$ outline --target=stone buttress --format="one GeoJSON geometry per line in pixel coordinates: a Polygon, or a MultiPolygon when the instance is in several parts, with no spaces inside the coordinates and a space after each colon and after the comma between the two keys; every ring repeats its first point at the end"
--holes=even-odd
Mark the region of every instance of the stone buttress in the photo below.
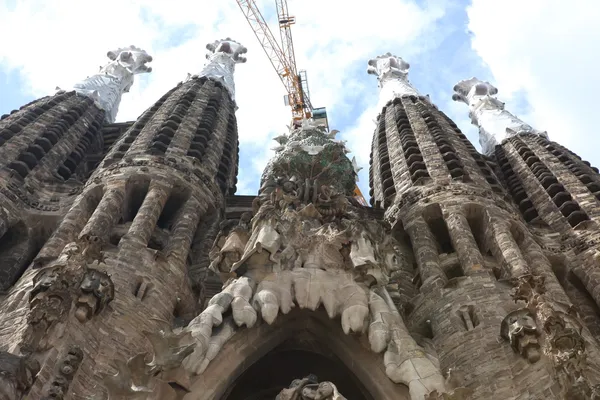
{"type": "MultiPolygon", "coordinates": [[[[380,96],[381,113],[378,118],[372,146],[370,180],[373,205],[385,208],[385,216],[399,236],[408,236],[415,262],[414,284],[418,294],[401,306],[410,331],[450,380],[459,380],[463,386],[472,390],[473,399],[512,399],[557,398],[570,388],[558,386],[547,366],[553,359],[541,356],[548,349],[535,326],[525,322],[535,313],[526,309],[524,300],[516,302],[511,292],[518,281],[530,276],[543,277],[546,293],[561,304],[571,304],[553,273],[552,266],[530,233],[494,171],[494,164],[478,152],[452,121],[424,96],[420,95],[407,79],[408,63],[388,53],[369,61],[368,72],[378,76],[381,91],[380,96]],[[511,332],[528,333],[522,344],[511,332]],[[503,330],[506,341],[500,339],[501,326],[503,330]]],[[[587,340],[593,341],[586,329],[587,340]]]]}
{"type": "MultiPolygon", "coordinates": [[[[196,302],[188,275],[188,258],[196,230],[201,220],[223,208],[225,194],[235,191],[235,177],[237,166],[237,132],[233,80],[234,64],[245,61],[245,48],[233,40],[225,39],[208,45],[208,61],[202,72],[177,85],[145,112],[117,141],[92,175],[57,229],[38,254],[32,266],[10,292],[5,302],[9,308],[1,317],[13,319],[12,337],[2,336],[1,347],[39,361],[41,368],[27,399],[56,398],[74,399],[107,398],[103,377],[123,369],[116,360],[144,352],[165,338],[156,332],[170,331],[174,319],[190,319],[195,316],[196,302]],[[66,373],[62,365],[66,364],[72,365],[66,373]]],[[[94,87],[86,86],[91,98],[98,94],[94,87]]]]}
{"type": "Polygon", "coordinates": [[[97,74],[76,85],[75,89],[68,91],[60,90],[57,94],[36,100],[0,118],[0,200],[2,205],[0,215],[0,291],[6,291],[19,277],[69,208],[83,185],[82,177],[88,175],[87,155],[101,152],[103,145],[101,126],[109,120],[108,115],[117,113],[118,104],[108,104],[96,101],[101,98],[97,92],[84,94],[77,87],[93,79],[104,79],[110,81],[96,84],[95,89],[111,88],[118,97],[132,85],[134,74],[151,70],[144,64],[152,59],[144,51],[132,46],[109,52],[110,62],[97,74]]]}

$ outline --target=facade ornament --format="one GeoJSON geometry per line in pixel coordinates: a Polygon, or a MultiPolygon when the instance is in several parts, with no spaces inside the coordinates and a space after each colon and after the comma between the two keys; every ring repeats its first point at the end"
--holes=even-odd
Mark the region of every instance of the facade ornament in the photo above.
{"type": "Polygon", "coordinates": [[[206,55],[207,61],[202,70],[197,76],[207,78],[221,83],[229,93],[235,103],[235,91],[234,76],[235,64],[244,63],[248,60],[242,55],[247,53],[247,49],[239,43],[230,38],[226,38],[207,44],[206,47],[210,52],[206,55]]]}
{"type": "Polygon", "coordinates": [[[106,65],[100,68],[98,73],[89,77],[74,85],[73,88],[77,93],[91,98],[99,108],[103,109],[106,113],[105,119],[109,123],[115,122],[122,94],[128,92],[133,84],[135,74],[151,72],[152,68],[145,64],[152,61],[152,57],[145,51],[133,45],[126,47],[120,48],[108,52],[107,55],[111,61],[106,65]]]}
{"type": "Polygon", "coordinates": [[[347,400],[344,396],[340,394],[336,386],[331,382],[323,382],[319,383],[317,377],[312,374],[302,379],[296,379],[290,384],[289,388],[283,389],[274,400],[347,400]]]}
{"type": "Polygon", "coordinates": [[[364,221],[358,208],[351,204],[355,182],[354,167],[346,155],[344,145],[329,137],[324,130],[307,123],[284,137],[277,138],[283,149],[278,151],[265,169],[259,193],[253,204],[255,212],[247,232],[245,227],[224,227],[223,232],[228,231],[227,237],[216,240],[212,268],[226,278],[222,291],[211,298],[206,309],[186,327],[197,344],[193,353],[183,361],[189,373],[201,374],[229,338],[242,326],[251,328],[260,320],[272,325],[280,314],[287,314],[295,307],[315,311],[322,305],[330,318],[340,317],[343,332],[367,335],[372,351],[384,354],[385,370],[391,381],[408,385],[412,399],[423,400],[424,395],[434,390],[444,392],[444,377],[410,335],[386,287],[391,273],[398,268],[398,245],[391,236],[389,227],[378,221],[364,221]],[[319,151],[307,151],[307,147],[319,147],[319,151]]]}
{"type": "Polygon", "coordinates": [[[25,396],[33,384],[36,376],[40,369],[39,363],[34,358],[20,356],[3,351],[0,351],[0,399],[5,400],[19,400],[25,396]]]}
{"type": "MultiPolygon", "coordinates": [[[[95,268],[91,268],[87,267],[84,273],[82,281],[80,285],[80,294],[76,301],[76,306],[75,315],[78,320],[83,323],[89,320],[92,316],[101,312],[114,297],[114,285],[109,275],[95,268]]],[[[97,261],[90,266],[100,266],[97,261]]]]}
{"type": "Polygon", "coordinates": [[[84,323],[104,309],[114,297],[114,286],[109,276],[100,270],[104,265],[101,260],[102,256],[99,245],[97,240],[84,240],[67,244],[57,259],[47,266],[40,268],[33,279],[33,288],[30,293],[29,306],[31,311],[28,315],[28,321],[29,325],[22,344],[22,348],[32,352],[45,350],[51,347],[54,340],[60,337],[68,316],[72,309],[75,317],[79,322],[84,323]]]}
{"type": "Polygon", "coordinates": [[[57,364],[57,369],[48,389],[47,389],[45,398],[50,399],[62,400],[67,396],[69,387],[73,378],[79,367],[83,359],[83,351],[78,347],[74,346],[69,349],[67,353],[57,364]]]}
{"type": "Polygon", "coordinates": [[[174,384],[188,391],[190,384],[188,375],[181,367],[181,361],[192,352],[196,344],[192,342],[189,332],[174,333],[170,328],[156,332],[143,332],[153,348],[152,360],[147,362],[148,354],[141,353],[131,358],[126,362],[122,360],[115,360],[114,365],[117,371],[115,375],[103,374],[103,381],[109,395],[108,400],[176,400],[177,394],[170,384],[174,384]]]}
{"type": "Polygon", "coordinates": [[[28,327],[22,347],[29,351],[44,350],[52,346],[51,340],[60,335],[61,328],[64,324],[64,320],[71,307],[73,296],[71,288],[76,284],[77,280],[71,273],[60,266],[52,266],[41,269],[33,278],[33,288],[30,294],[29,305],[31,310],[28,316],[28,327]]]}
{"type": "Polygon", "coordinates": [[[458,82],[454,87],[455,94],[452,96],[453,100],[463,102],[469,106],[469,114],[472,124],[478,126],[480,135],[479,142],[482,147],[482,151],[485,155],[490,156],[494,154],[495,146],[500,144],[506,139],[524,133],[542,136],[548,138],[547,132],[537,130],[521,120],[513,114],[504,109],[504,103],[498,100],[495,96],[498,92],[497,88],[487,82],[484,82],[476,78],[472,78],[458,82]]]}
{"type": "Polygon", "coordinates": [[[538,334],[535,317],[529,309],[525,308],[521,308],[508,314],[503,320],[501,326],[501,336],[505,339],[509,341],[513,349],[527,359],[531,363],[537,362],[540,358],[540,345],[537,338],[538,334]]]}
{"type": "Polygon", "coordinates": [[[367,73],[377,76],[380,90],[378,108],[380,110],[389,102],[397,98],[405,96],[421,96],[408,80],[408,72],[410,65],[401,58],[388,52],[384,54],[369,60],[368,63],[367,73]]]}
{"type": "Polygon", "coordinates": [[[513,297],[515,301],[525,301],[528,309],[533,311],[539,328],[541,349],[544,355],[548,357],[556,373],[557,379],[563,391],[564,398],[575,399],[589,399],[596,395],[600,399],[600,387],[593,384],[588,375],[587,355],[585,341],[582,335],[583,327],[572,305],[554,301],[547,295],[543,277],[529,275],[516,278],[513,283],[515,287],[513,297]]]}

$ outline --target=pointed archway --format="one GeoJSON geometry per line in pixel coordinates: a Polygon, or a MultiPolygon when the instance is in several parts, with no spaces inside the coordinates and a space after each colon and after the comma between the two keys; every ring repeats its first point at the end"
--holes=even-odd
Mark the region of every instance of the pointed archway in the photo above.
{"type": "Polygon", "coordinates": [[[395,384],[386,377],[382,356],[372,352],[365,336],[344,335],[338,320],[330,320],[324,310],[313,311],[296,309],[284,316],[280,315],[272,326],[263,322],[249,329],[241,329],[231,338],[204,372],[196,378],[184,400],[255,400],[272,399],[277,388],[286,387],[294,379],[310,373],[316,374],[319,379],[332,381],[347,398],[362,400],[387,399],[409,400],[408,388],[403,385],[395,384]]]}

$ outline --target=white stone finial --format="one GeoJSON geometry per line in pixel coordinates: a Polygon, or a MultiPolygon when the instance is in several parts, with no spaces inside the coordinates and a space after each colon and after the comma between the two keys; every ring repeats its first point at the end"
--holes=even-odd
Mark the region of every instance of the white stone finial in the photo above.
{"type": "Polygon", "coordinates": [[[246,58],[241,55],[247,53],[247,49],[236,41],[230,38],[226,38],[207,44],[206,48],[210,51],[206,56],[208,61],[201,72],[198,76],[221,82],[231,95],[231,99],[235,101],[235,88],[233,75],[235,68],[235,64],[246,62],[246,58]]]}
{"type": "Polygon", "coordinates": [[[410,65],[401,58],[388,52],[368,61],[367,74],[377,75],[380,89],[380,96],[379,105],[381,109],[386,103],[395,98],[405,95],[421,96],[418,92],[408,81],[408,72],[410,65]]]}
{"type": "Polygon", "coordinates": [[[451,97],[456,101],[461,101],[469,105],[470,110],[469,114],[472,124],[479,127],[480,136],[479,141],[482,147],[482,152],[486,155],[490,156],[494,154],[495,145],[501,144],[503,140],[521,133],[528,133],[548,137],[546,131],[540,131],[535,129],[504,109],[504,104],[495,97],[498,92],[497,88],[487,82],[482,81],[476,78],[471,79],[460,81],[454,87],[455,94],[451,97]]]}
{"type": "Polygon", "coordinates": [[[134,81],[134,75],[141,73],[151,72],[152,68],[145,64],[152,61],[152,57],[145,51],[135,46],[130,46],[116,49],[108,52],[107,56],[111,60],[107,65],[103,66],[97,74],[93,75],[74,85],[73,89],[79,94],[87,96],[93,99],[98,107],[106,111],[106,121],[110,123],[115,121],[122,94],[128,92],[134,81]]]}

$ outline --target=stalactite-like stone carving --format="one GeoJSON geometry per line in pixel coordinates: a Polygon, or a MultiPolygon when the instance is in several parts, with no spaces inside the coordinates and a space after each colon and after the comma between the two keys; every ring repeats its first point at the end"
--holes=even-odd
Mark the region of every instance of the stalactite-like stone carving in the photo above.
{"type": "Polygon", "coordinates": [[[120,48],[108,52],[107,55],[111,62],[100,68],[99,73],[93,75],[74,85],[74,90],[79,94],[90,97],[96,104],[100,108],[106,111],[106,121],[111,124],[115,121],[122,94],[128,92],[133,84],[135,74],[151,72],[152,68],[147,66],[146,63],[152,61],[152,57],[143,50],[134,46],[120,48]]]}
{"type": "Polygon", "coordinates": [[[503,320],[501,326],[501,336],[509,341],[514,350],[528,359],[529,362],[534,363],[540,359],[540,346],[537,337],[538,336],[537,327],[534,316],[531,311],[526,308],[522,308],[509,313],[503,320]]]}
{"type": "Polygon", "coordinates": [[[74,346],[69,349],[67,353],[57,364],[57,369],[54,377],[50,383],[46,393],[45,399],[50,399],[63,400],[66,396],[71,382],[83,359],[83,351],[78,347],[74,346]]]}
{"type": "Polygon", "coordinates": [[[230,38],[226,38],[207,44],[206,48],[211,52],[205,56],[208,61],[198,76],[214,80],[223,84],[230,94],[231,99],[235,101],[235,87],[233,75],[235,68],[235,64],[244,63],[248,60],[242,54],[247,53],[247,49],[239,43],[230,38]]]}
{"type": "Polygon", "coordinates": [[[148,355],[144,352],[131,358],[126,362],[122,360],[115,360],[114,364],[117,371],[116,375],[103,374],[103,381],[109,395],[109,400],[172,400],[176,399],[176,393],[170,384],[173,383],[182,388],[188,390],[190,385],[187,373],[180,367],[182,360],[192,352],[196,343],[192,342],[189,332],[183,332],[175,333],[168,328],[157,332],[143,332],[153,347],[153,356],[150,362],[146,361],[148,355]]]}
{"type": "Polygon", "coordinates": [[[32,358],[15,355],[4,351],[0,351],[0,400],[20,400],[29,390],[32,385],[36,375],[40,371],[40,366],[38,362],[32,358]]]}
{"type": "Polygon", "coordinates": [[[289,388],[283,389],[274,400],[347,400],[344,396],[340,394],[336,386],[331,382],[323,382],[319,383],[317,377],[312,374],[302,379],[296,379],[290,384],[289,388]]]}
{"type": "Polygon", "coordinates": [[[470,110],[469,115],[473,125],[479,126],[480,137],[479,141],[482,147],[482,151],[485,155],[492,156],[496,145],[502,143],[503,140],[521,133],[529,133],[543,136],[547,138],[547,133],[535,129],[504,109],[504,104],[495,97],[499,90],[489,83],[480,80],[476,78],[471,79],[458,82],[454,87],[455,93],[452,98],[456,101],[461,101],[469,105],[470,110]]]}
{"type": "Polygon", "coordinates": [[[384,364],[387,375],[393,382],[406,384],[415,400],[436,389],[443,393],[443,376],[410,335],[386,288],[391,273],[396,270],[398,245],[390,235],[389,228],[378,222],[362,218],[359,210],[351,202],[355,181],[354,167],[347,157],[344,144],[333,140],[323,129],[305,123],[303,127],[290,133],[264,171],[259,195],[254,202],[255,214],[248,229],[244,221],[229,231],[226,238],[217,239],[212,267],[226,279],[223,290],[211,299],[208,307],[187,326],[197,344],[195,352],[183,362],[191,373],[202,373],[227,340],[242,326],[251,328],[260,320],[272,325],[280,313],[287,314],[296,306],[313,311],[323,305],[330,318],[340,317],[344,333],[367,334],[373,352],[384,352],[384,364]],[[230,310],[231,317],[223,318],[230,310]]]}

